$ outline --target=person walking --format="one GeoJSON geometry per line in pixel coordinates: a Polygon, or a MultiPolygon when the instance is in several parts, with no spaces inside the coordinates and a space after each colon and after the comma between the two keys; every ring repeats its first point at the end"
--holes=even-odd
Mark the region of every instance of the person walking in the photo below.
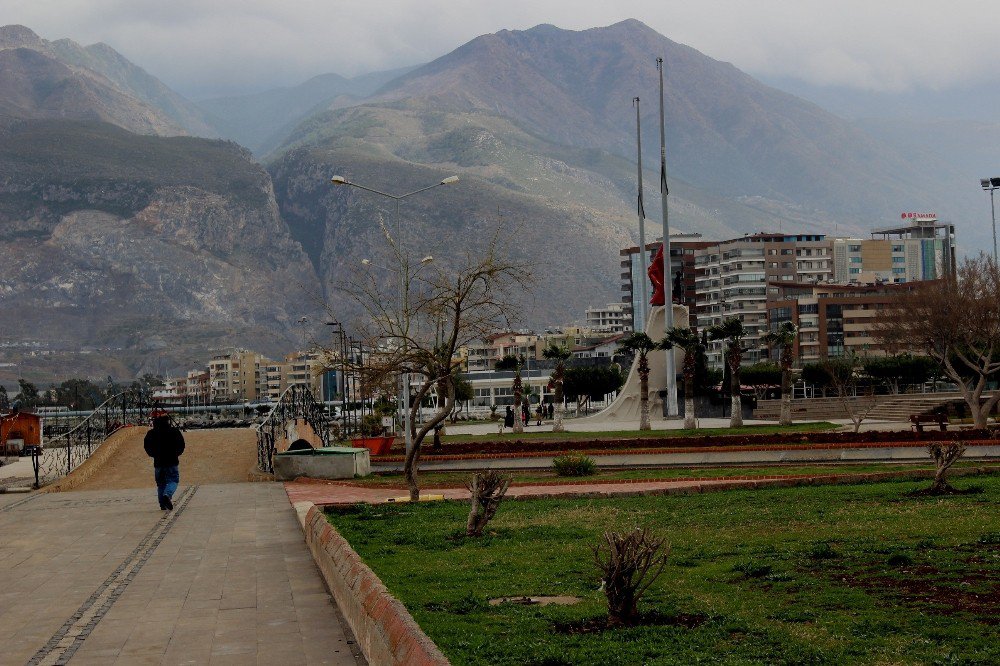
{"type": "Polygon", "coordinates": [[[515,415],[511,406],[507,406],[506,408],[504,420],[504,426],[508,428],[513,428],[515,415]]]}
{"type": "Polygon", "coordinates": [[[179,456],[183,454],[185,447],[185,441],[179,429],[171,425],[169,414],[163,410],[153,410],[152,415],[152,428],[144,437],[144,449],[147,455],[153,459],[155,481],[157,488],[157,496],[161,510],[173,510],[172,498],[179,482],[179,456]]]}

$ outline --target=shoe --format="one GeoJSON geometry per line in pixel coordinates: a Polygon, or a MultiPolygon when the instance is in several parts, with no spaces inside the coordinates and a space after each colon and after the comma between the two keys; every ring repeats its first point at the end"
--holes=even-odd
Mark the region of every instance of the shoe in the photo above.
{"type": "Polygon", "coordinates": [[[164,501],[164,509],[167,510],[173,510],[173,506],[171,498],[165,498],[164,501]]]}

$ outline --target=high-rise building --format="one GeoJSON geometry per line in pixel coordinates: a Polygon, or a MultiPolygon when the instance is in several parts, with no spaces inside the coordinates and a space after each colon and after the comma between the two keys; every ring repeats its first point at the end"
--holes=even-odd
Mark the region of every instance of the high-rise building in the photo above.
{"type": "MultiPolygon", "coordinates": [[[[697,250],[717,245],[716,241],[699,240],[702,236],[696,233],[688,234],[671,234],[671,268],[665,279],[671,279],[674,301],[687,306],[690,314],[690,325],[696,328],[695,302],[696,298],[695,289],[696,274],[695,267],[695,254],[697,250]]],[[[636,322],[644,322],[650,307],[643,299],[641,284],[645,281],[648,286],[649,280],[648,275],[643,275],[638,245],[620,250],[621,261],[622,297],[624,324],[624,331],[645,331],[645,326],[636,322]]],[[[662,239],[646,244],[646,266],[648,270],[662,243],[662,239]]],[[[652,297],[652,287],[647,288],[647,297],[652,297]]]]}
{"type": "Polygon", "coordinates": [[[922,214],[904,213],[902,224],[873,230],[870,239],[852,238],[834,238],[834,253],[835,281],[841,283],[857,283],[864,284],[885,282],[898,283],[938,279],[955,273],[955,262],[954,225],[939,222],[935,214],[922,214]]]}

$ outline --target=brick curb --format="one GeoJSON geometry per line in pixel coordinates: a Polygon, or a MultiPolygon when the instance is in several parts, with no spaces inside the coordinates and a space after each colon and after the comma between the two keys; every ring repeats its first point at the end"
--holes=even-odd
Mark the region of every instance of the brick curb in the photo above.
{"type": "MultiPolygon", "coordinates": [[[[582,454],[593,456],[621,455],[665,454],[736,452],[781,451],[886,448],[905,448],[916,447],[925,448],[928,442],[918,441],[898,441],[894,442],[825,443],[817,444],[785,445],[715,446],[612,449],[579,450],[549,449],[544,451],[530,450],[506,453],[421,455],[420,459],[425,462],[434,461],[474,460],[549,457],[561,455],[565,453],[582,454]]],[[[372,463],[404,462],[406,457],[397,455],[371,456],[372,463]]],[[[965,446],[988,446],[997,445],[997,440],[964,440],[965,446]]]]}
{"type": "Polygon", "coordinates": [[[392,596],[382,582],[331,524],[320,509],[312,502],[297,502],[294,506],[305,535],[306,542],[327,586],[356,637],[369,664],[442,666],[450,663],[440,650],[422,630],[399,600],[392,596]]]}

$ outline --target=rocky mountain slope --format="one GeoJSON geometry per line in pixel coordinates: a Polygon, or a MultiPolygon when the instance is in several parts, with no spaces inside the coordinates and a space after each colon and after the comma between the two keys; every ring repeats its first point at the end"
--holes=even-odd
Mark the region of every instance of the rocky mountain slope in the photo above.
{"type": "MultiPolygon", "coordinates": [[[[766,86],[734,68],[666,38],[632,19],[606,28],[575,32],[542,25],[527,31],[506,31],[478,37],[462,47],[397,79],[360,107],[331,111],[291,136],[292,144],[353,135],[382,146],[405,159],[408,151],[433,143],[439,160],[459,160],[441,140],[452,124],[473,132],[502,121],[548,145],[534,147],[541,159],[562,150],[601,151],[630,162],[634,146],[634,120],[630,106],[633,95],[641,97],[646,134],[647,164],[658,162],[655,54],[666,60],[667,151],[670,176],[702,191],[704,196],[721,197],[741,205],[728,216],[706,211],[732,233],[755,230],[761,216],[770,217],[773,225],[832,221],[861,228],[896,216],[899,210],[933,205],[943,194],[932,178],[893,150],[857,128],[809,103],[766,86]]],[[[699,231],[703,220],[678,211],[678,225],[699,231]]],[[[603,166],[577,165],[607,175],[603,166]]]]}
{"type": "Polygon", "coordinates": [[[12,115],[35,118],[42,117],[105,121],[141,134],[217,136],[216,132],[206,121],[204,112],[107,45],[100,43],[84,47],[68,39],[46,41],[25,26],[9,25],[0,27],[0,108],[12,115]]]}
{"type": "MultiPolygon", "coordinates": [[[[309,296],[317,281],[307,257],[280,218],[268,174],[235,144],[186,137],[164,138],[137,135],[103,122],[37,120],[12,122],[0,134],[0,337],[8,341],[30,341],[39,349],[93,353],[75,356],[62,371],[93,371],[113,357],[133,372],[197,367],[211,349],[247,344],[276,355],[296,345],[294,320],[310,312],[309,296]]],[[[21,357],[22,369],[30,370],[34,361],[21,357]]]]}

